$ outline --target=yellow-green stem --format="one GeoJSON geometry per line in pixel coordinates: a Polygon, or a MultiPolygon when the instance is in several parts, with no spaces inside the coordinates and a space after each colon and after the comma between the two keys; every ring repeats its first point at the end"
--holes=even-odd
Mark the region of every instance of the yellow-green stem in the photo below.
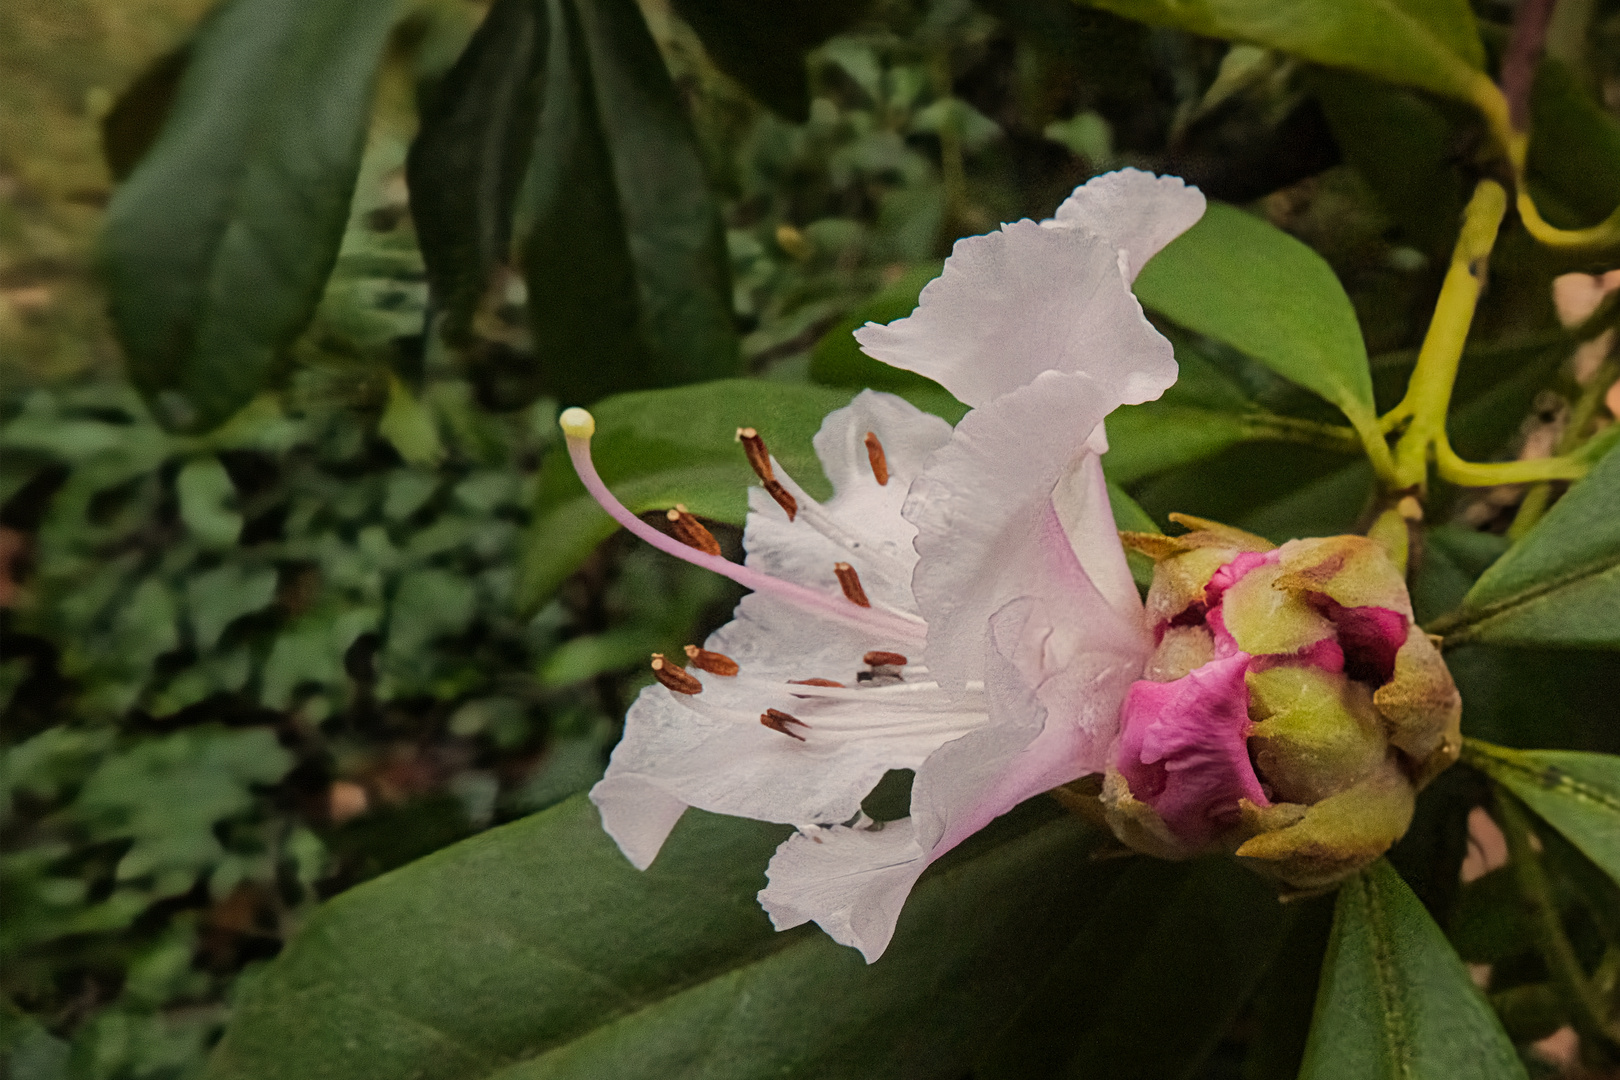
{"type": "Polygon", "coordinates": [[[1394,476],[1397,487],[1421,487],[1425,482],[1432,449],[1438,459],[1455,458],[1448,445],[1445,424],[1460,359],[1484,282],[1489,258],[1506,206],[1506,192],[1492,180],[1481,180],[1465,211],[1463,226],[1405,397],[1384,421],[1392,427],[1404,420],[1411,420],[1394,449],[1394,476]]]}
{"type": "Polygon", "coordinates": [[[1551,225],[1540,214],[1528,189],[1526,170],[1530,134],[1513,129],[1507,101],[1499,88],[1485,75],[1477,74],[1470,87],[1469,97],[1483,116],[1493,139],[1507,160],[1513,174],[1516,191],[1516,206],[1527,231],[1539,242],[1549,247],[1565,250],[1606,248],[1620,243],[1620,205],[1602,223],[1583,229],[1567,230],[1551,225]]]}

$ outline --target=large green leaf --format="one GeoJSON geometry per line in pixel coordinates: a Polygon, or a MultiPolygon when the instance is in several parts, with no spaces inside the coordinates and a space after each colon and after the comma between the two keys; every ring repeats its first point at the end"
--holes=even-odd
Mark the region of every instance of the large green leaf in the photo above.
{"type": "Polygon", "coordinates": [[[1508,789],[1552,825],[1615,880],[1620,882],[1620,756],[1556,750],[1516,751],[1470,739],[1465,759],[1508,789]]]}
{"type": "Polygon", "coordinates": [[[305,326],[321,294],[341,242],[366,131],[376,70],[396,12],[397,0],[230,0],[212,14],[193,44],[175,103],[159,139],[112,199],[102,243],[113,318],[133,375],[161,419],[172,428],[203,430],[226,420],[260,389],[279,355],[305,326]]]}
{"type": "Polygon", "coordinates": [[[1386,1080],[1521,1080],[1527,1075],[1516,1051],[1466,969],[1420,902],[1386,861],[1382,860],[1342,885],[1300,1080],[1386,1080]]]}
{"type": "MultiPolygon", "coordinates": [[[[819,498],[830,491],[810,444],[827,413],[850,402],[851,391],[758,381],[729,380],[683,388],[622,394],[602,401],[593,408],[597,423],[591,451],[599,473],[621,501],[635,513],[668,508],[681,501],[696,516],[741,526],[747,513],[747,487],[756,481],[734,436],[738,427],[755,426],[789,475],[819,498]]],[[[586,492],[565,453],[550,453],[542,468],[536,512],[525,554],[523,595],[530,604],[544,600],[617,526],[586,492]]]]}
{"type": "Polygon", "coordinates": [[[1051,974],[987,1051],[973,1074],[979,1080],[1022,1080],[1029,1077],[1166,1080],[1195,1074],[1248,999],[1270,964],[1290,922],[1290,913],[1261,879],[1229,860],[1210,860],[1191,865],[1137,859],[1111,890],[1073,899],[1088,908],[1085,927],[1051,967],[1051,974]],[[1197,971],[1199,978],[1165,978],[1168,971],[1197,971]]]}
{"type": "Polygon", "coordinates": [[[690,811],[648,872],[632,869],[601,830],[594,807],[580,798],[445,850],[330,901],[259,980],[236,1014],[210,1068],[214,1080],[341,1077],[351,1080],[577,1077],[959,1077],[987,1038],[1036,990],[1060,951],[1084,923],[1084,905],[1074,902],[1094,876],[1114,871],[1086,860],[1097,834],[1043,800],[1017,811],[932,869],[911,896],[889,951],[872,967],[812,927],[775,935],[754,899],[782,827],[690,811]]]}
{"type": "Polygon", "coordinates": [[[1620,512],[1620,453],[1610,452],[1548,512],[1534,528],[1479,578],[1456,615],[1436,622],[1434,628],[1450,641],[1477,641],[1507,644],[1620,649],[1620,512]]]}
{"type": "Polygon", "coordinates": [[[411,211],[436,303],[447,313],[447,337],[462,337],[497,265],[507,260],[514,206],[528,163],[540,104],[538,79],[547,44],[547,24],[540,0],[497,0],[423,109],[420,130],[410,149],[407,164],[411,211]]]}
{"type": "Polygon", "coordinates": [[[1353,307],[1329,265],[1304,244],[1257,217],[1225,204],[1211,203],[1203,218],[1146,264],[1134,287],[1143,304],[1185,327],[1225,343],[1268,365],[1274,372],[1336,404],[1358,428],[1375,424],[1373,390],[1366,351],[1353,307]]]}
{"type": "Polygon", "coordinates": [[[539,117],[529,168],[515,211],[515,240],[526,277],[532,335],[548,390],[566,404],[587,403],[618,390],[673,385],[740,373],[741,363],[732,313],[728,264],[718,210],[711,196],[690,122],[635,0],[534,0],[544,4],[548,28],[539,117]]]}
{"type": "Polygon", "coordinates": [[[759,100],[787,119],[802,123],[809,118],[810,99],[806,66],[809,51],[854,22],[871,4],[871,0],[770,0],[674,0],[674,9],[694,28],[715,64],[744,84],[759,100]]]}
{"type": "Polygon", "coordinates": [[[1321,64],[1352,69],[1379,78],[1466,101],[1484,65],[1484,50],[1467,0],[1293,0],[1284,4],[1271,0],[1089,0],[1093,5],[1140,21],[1171,26],[1202,35],[1243,41],[1303,57],[1321,64]]]}

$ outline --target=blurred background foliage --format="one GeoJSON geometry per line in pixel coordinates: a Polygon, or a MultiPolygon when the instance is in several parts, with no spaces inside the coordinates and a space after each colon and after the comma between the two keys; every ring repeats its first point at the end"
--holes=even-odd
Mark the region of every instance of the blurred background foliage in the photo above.
{"type": "MultiPolygon", "coordinates": [[[[1479,121],[1458,104],[1270,52],[1149,26],[1063,0],[905,0],[786,6],[773,23],[751,5],[653,0],[631,5],[552,3],[549,29],[519,3],[415,0],[382,18],[378,86],[330,276],[316,264],[313,318],[290,306],[265,333],[286,347],[239,356],[270,371],[271,394],[218,390],[164,340],[123,362],[94,266],[115,180],[131,174],[169,110],[210,106],[175,94],[206,0],[11,0],[0,8],[0,347],[7,368],[0,417],[0,692],[4,724],[0,1053],[8,1076],[140,1080],[197,1076],[235,998],[320,900],[487,827],[560,802],[598,777],[649,654],[703,638],[736,601],[731,586],[569,521],[553,446],[557,405],[729,374],[820,386],[826,408],[868,383],[960,415],[918,380],[864,361],[847,336],[852,325],[905,315],[955,239],[1024,216],[1042,217],[1088,176],[1127,164],[1185,176],[1212,197],[1247,206],[1320,252],[1345,284],[1367,341],[1382,409],[1398,397],[1435,297],[1482,143],[1479,121]],[[573,126],[515,146],[488,118],[521,113],[538,81],[584,102],[573,126]],[[689,115],[654,139],[597,105],[622,98],[689,115]],[[657,48],[670,79],[623,60],[657,48]],[[708,197],[658,186],[684,168],[708,197]],[[626,290],[658,300],[619,317],[626,290]]],[[[1167,399],[1111,421],[1110,473],[1155,520],[1174,510],[1217,518],[1278,538],[1354,528],[1373,479],[1354,447],[1303,436],[1279,460],[1275,419],[1333,425],[1334,411],[1229,347],[1171,328],[1184,371],[1167,399]],[[1164,424],[1215,410],[1247,419],[1217,431],[1190,451],[1165,441],[1164,424]]],[[[1454,420],[1453,442],[1466,457],[1510,458],[1556,430],[1580,392],[1567,362],[1578,341],[1552,310],[1552,277],[1573,267],[1514,228],[1503,235],[1454,420]]],[[[1607,214],[1620,181],[1620,3],[1564,0],[1538,97],[1551,135],[1532,169],[1550,218],[1587,225],[1607,214]]],[[[1519,746],[1620,750],[1620,737],[1589,722],[1620,683],[1614,654],[1535,653],[1471,645],[1454,656],[1473,735],[1519,746]]],[[[1421,614],[1447,612],[1501,547],[1519,492],[1445,490],[1431,502],[1431,556],[1416,591],[1421,614]]],[[[1467,960],[1498,964],[1501,995],[1546,979],[1488,876],[1457,898],[1454,878],[1421,896],[1460,911],[1449,923],[1467,960]]],[[[748,473],[675,436],[663,466],[735,503],[748,473]]],[[[158,279],[128,284],[121,325],[135,342],[175,299],[158,279]]],[[[229,336],[258,297],[247,274],[196,333],[229,336]]],[[[1467,812],[1483,796],[1463,780],[1437,787],[1431,819],[1467,812]]],[[[1499,48],[1512,6],[1477,0],[1489,48],[1499,48]]],[[[1416,885],[1426,873],[1423,818],[1399,863],[1416,885]]],[[[1246,1044],[1228,1036],[1207,1075],[1235,1075],[1246,1044]]],[[[1546,1034],[1529,991],[1519,994],[1516,1036],[1546,1034]]],[[[811,428],[789,431],[781,456],[802,455],[811,428]]]]}

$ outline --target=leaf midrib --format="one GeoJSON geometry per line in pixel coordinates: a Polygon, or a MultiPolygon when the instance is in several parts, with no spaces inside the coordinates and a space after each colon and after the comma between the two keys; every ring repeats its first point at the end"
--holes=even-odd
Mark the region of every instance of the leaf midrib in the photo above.
{"type": "Polygon", "coordinates": [[[1461,644],[1476,637],[1484,625],[1520,607],[1620,567],[1620,546],[1613,552],[1578,566],[1562,575],[1545,579],[1525,589],[1479,607],[1469,607],[1465,597],[1464,605],[1455,612],[1436,620],[1428,629],[1446,636],[1446,645],[1461,644]]]}

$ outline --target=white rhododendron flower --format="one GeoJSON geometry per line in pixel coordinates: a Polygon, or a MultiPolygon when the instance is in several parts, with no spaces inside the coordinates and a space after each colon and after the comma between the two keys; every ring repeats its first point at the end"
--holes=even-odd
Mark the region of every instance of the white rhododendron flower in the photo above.
{"type": "Polygon", "coordinates": [[[727,561],[693,518],[671,511],[679,542],[641,522],[611,496],[590,464],[590,414],[570,409],[561,418],[576,466],[590,491],[623,525],[663,549],[750,587],[731,621],[683,658],[654,658],[658,681],[635,701],[605,777],[590,792],[607,830],[636,867],[647,868],[687,806],[797,826],[772,859],[760,901],[779,930],[812,921],[873,961],[887,948],[908,892],[928,865],[988,822],[1035,794],[1106,768],[1123,699],[1154,645],[1110,512],[1099,456],[1106,447],[1102,420],[1118,406],[1156,399],[1177,377],[1171,346],[1147,321],[1129,286],[1149,258],[1202,216],[1204,197],[1178,180],[1125,169],[1079,187],[1048,222],[1020,221],[960,242],[910,317],[855,333],[868,355],[938,381],[972,409],[955,428],[895,396],[867,391],[828,417],[813,443],[836,494],[819,504],[783,473],[752,428],[738,432],[764,485],[751,490],[744,567],[727,561]],[[909,818],[877,825],[861,814],[861,803],[888,770],[915,770],[909,818]]]}

